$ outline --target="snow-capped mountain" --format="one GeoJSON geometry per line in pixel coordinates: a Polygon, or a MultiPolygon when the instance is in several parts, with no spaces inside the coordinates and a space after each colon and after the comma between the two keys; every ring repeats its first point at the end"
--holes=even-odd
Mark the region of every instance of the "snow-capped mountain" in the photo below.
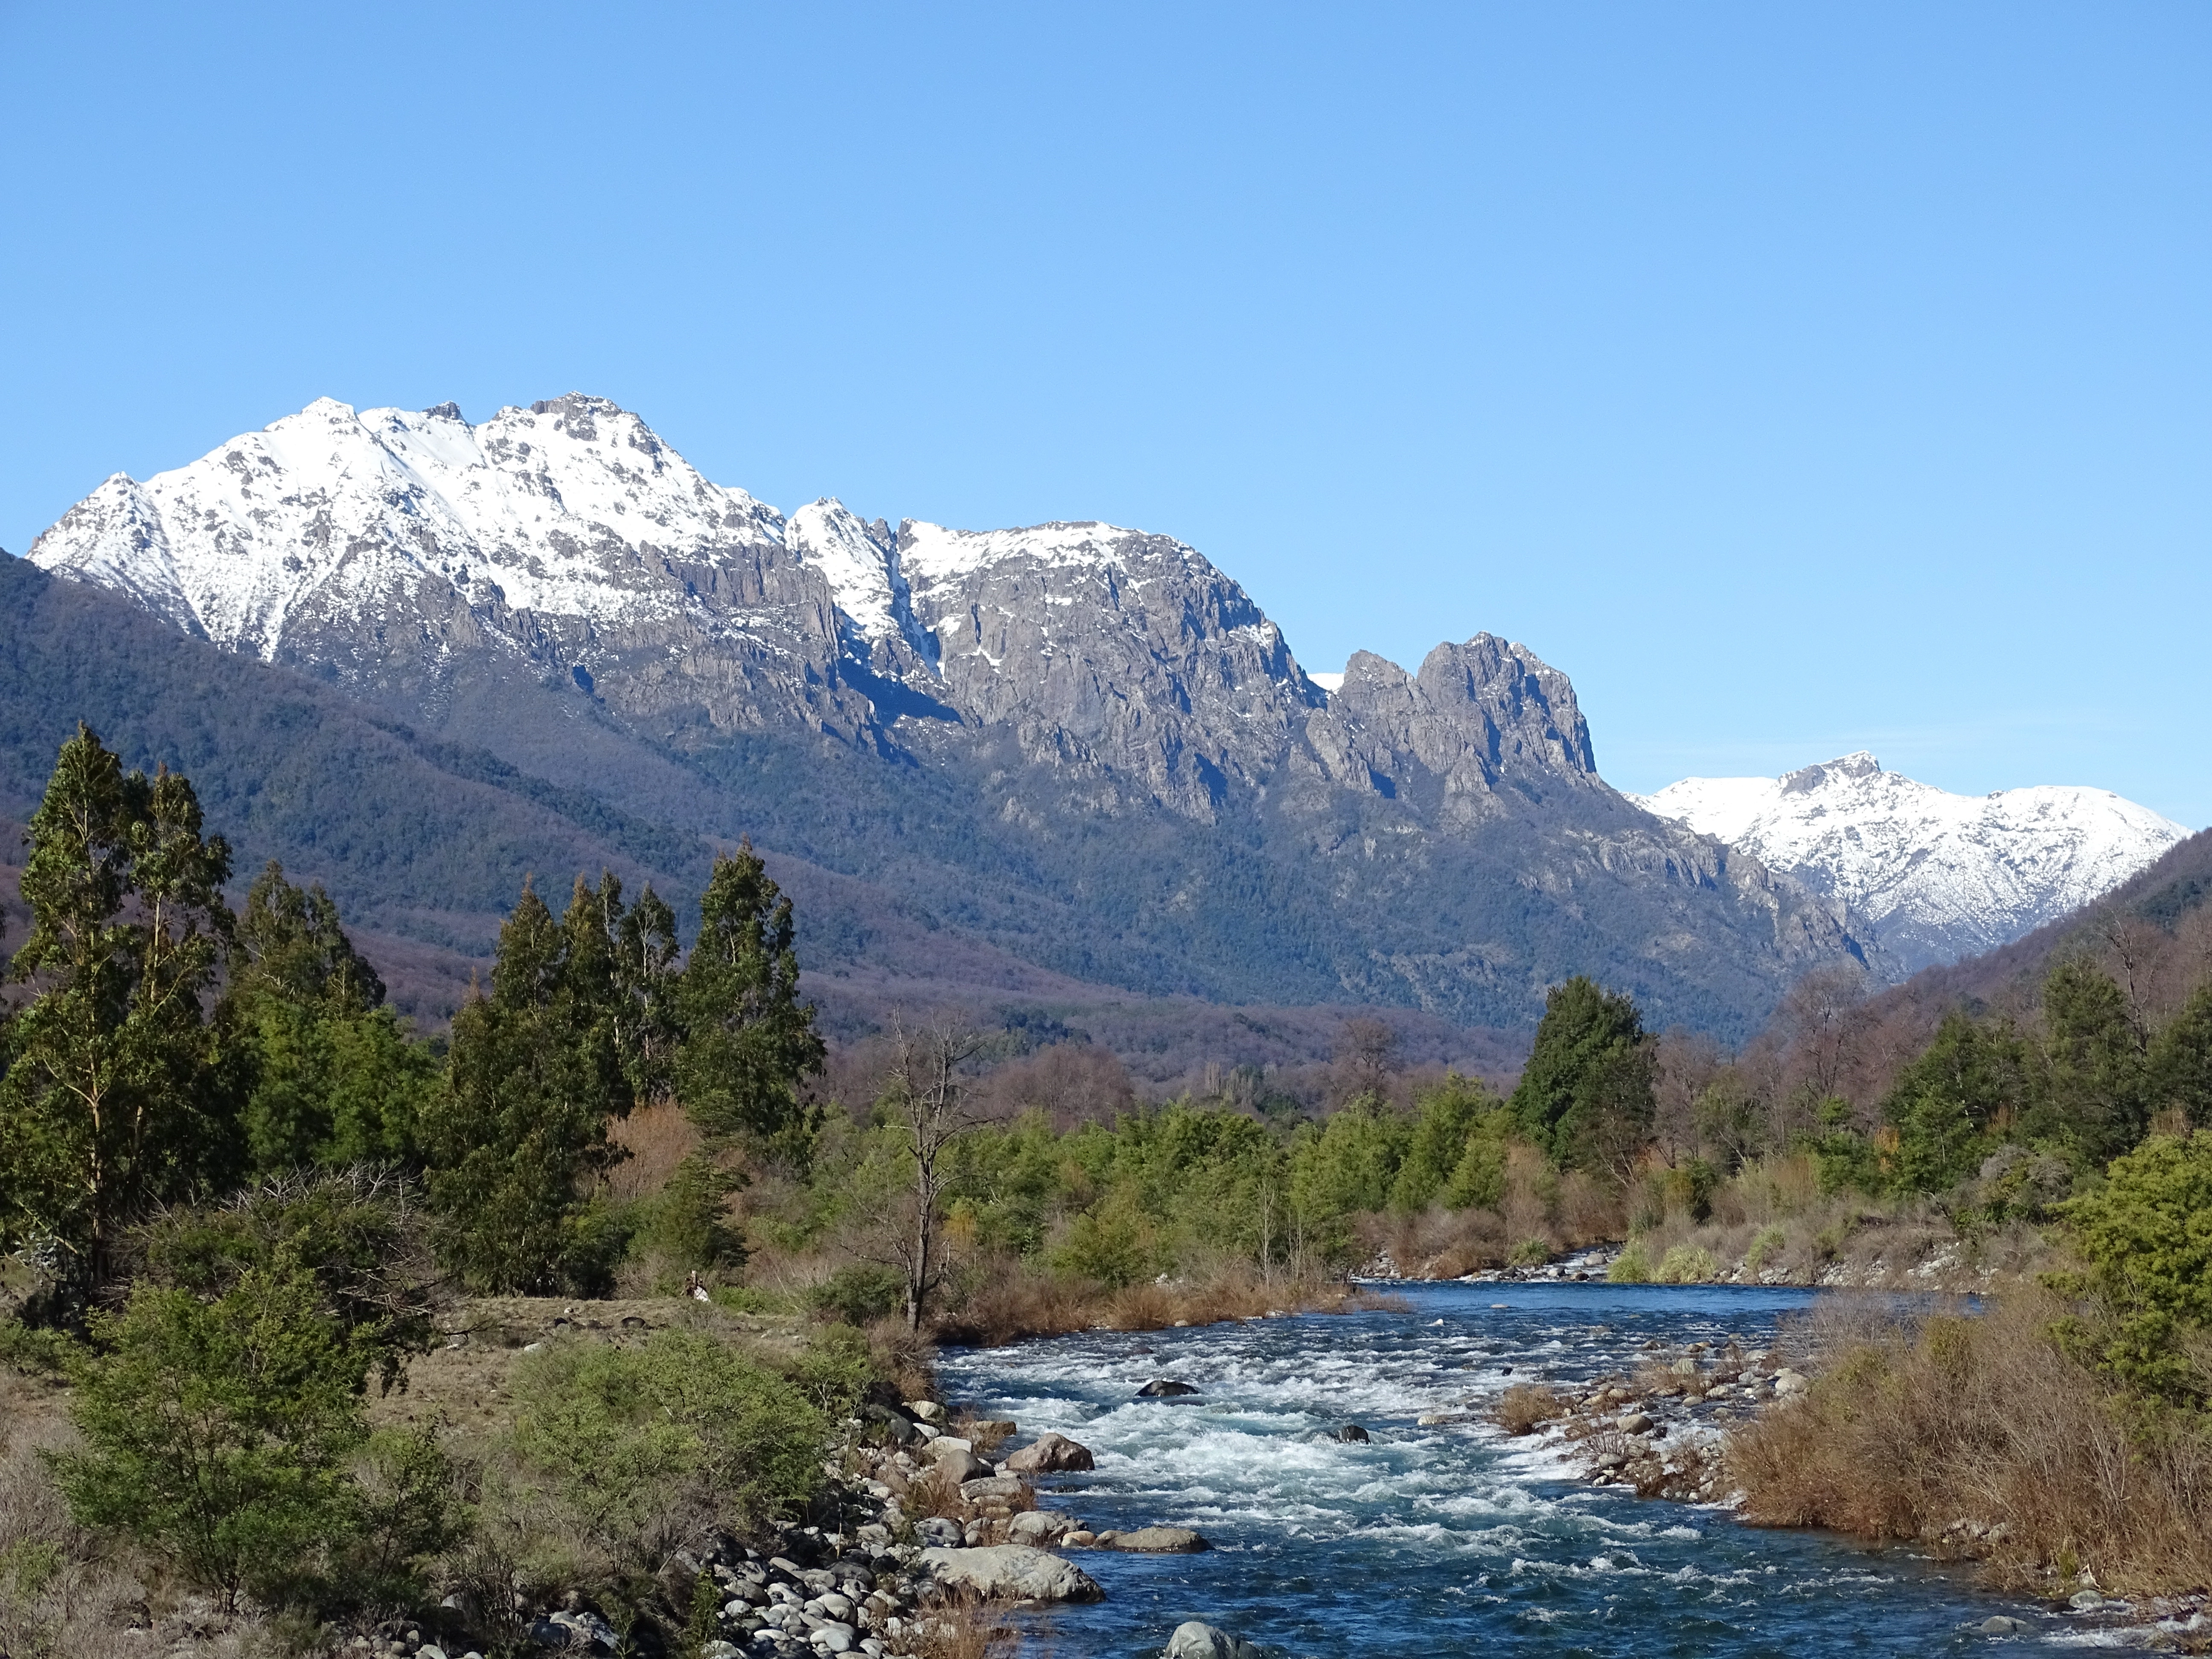
{"type": "Polygon", "coordinates": [[[112,477],[38,539],[27,556],[49,573],[110,591],[222,649],[317,676],[420,732],[638,813],[680,813],[689,830],[763,844],[940,896],[953,913],[1066,969],[1200,994],[1409,1001],[1461,1018],[1521,1022],[1567,974],[1595,970],[1639,993],[1654,1018],[1739,1031],[1805,968],[1863,948],[1803,890],[1698,834],[1644,811],[1603,783],[1570,679],[1522,646],[1483,634],[1434,648],[1414,672],[1362,652],[1325,686],[1307,674],[1255,599],[1196,550],[1170,537],[1091,521],[986,531],[860,518],[829,496],[786,514],[702,475],[634,413],[574,393],[469,422],[456,408],[356,410],[327,398],[143,483],[112,477]]]}
{"type": "Polygon", "coordinates": [[[2097,897],[2148,866],[2190,831],[2107,790],[2057,786],[2021,787],[1977,797],[1954,794],[1883,769],[1872,754],[1863,751],[1774,778],[1689,778],[1639,799],[1645,806],[1791,874],[1828,899],[1856,933],[1875,939],[1908,970],[1995,948],[2097,897]]]}

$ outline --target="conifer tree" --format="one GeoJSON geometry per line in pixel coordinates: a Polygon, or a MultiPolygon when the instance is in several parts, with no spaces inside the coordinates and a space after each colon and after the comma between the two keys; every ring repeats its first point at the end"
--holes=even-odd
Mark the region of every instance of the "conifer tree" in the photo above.
{"type": "Polygon", "coordinates": [[[619,1243],[604,1206],[595,1201],[591,1187],[622,1155],[607,1137],[609,1120],[627,1112],[633,1101],[610,1004],[614,957],[605,918],[620,893],[610,877],[596,892],[579,877],[568,912],[558,921],[530,884],[501,930],[489,994],[474,995],[454,1018],[447,1085],[426,1117],[424,1137],[441,1255],[473,1288],[539,1293],[602,1289],[619,1243]]]}
{"type": "Polygon", "coordinates": [[[409,1161],[415,1153],[416,1121],[437,1084],[440,1064],[427,1047],[413,1042],[383,1004],[386,987],[343,931],[336,904],[319,885],[304,890],[286,879],[280,864],[271,860],[250,890],[240,921],[224,1013],[246,1048],[252,1075],[243,1116],[253,1166],[270,1174],[317,1164],[329,1166],[409,1161]]]}
{"type": "Polygon", "coordinates": [[[235,1075],[202,1011],[234,931],[220,889],[230,872],[228,844],[204,835],[200,807],[188,780],[164,769],[154,778],[123,771],[118,757],[82,724],[63,746],[42,802],[31,821],[21,890],[34,924],[9,971],[33,994],[9,1034],[12,1058],[0,1101],[0,1243],[43,1257],[60,1284],[79,1292],[105,1278],[118,1230],[144,1205],[200,1197],[235,1176],[240,1164],[235,1075]]]}
{"type": "Polygon", "coordinates": [[[1587,976],[1577,975],[1550,991],[1528,1064],[1509,1103],[1522,1133],[1562,1165],[1615,1170],[1641,1144],[1655,1111],[1650,1059],[1637,1006],[1627,995],[1608,993],[1587,976]]]}
{"type": "Polygon", "coordinates": [[[710,1133],[770,1139],[799,1123],[802,1115],[796,1088],[801,1078],[821,1069],[826,1048],[813,1027],[814,1008],[799,1002],[793,909],[746,842],[734,857],[718,856],[701,902],[702,930],[675,990],[684,1037],[674,1060],[678,1094],[693,1121],[710,1133]]]}
{"type": "Polygon", "coordinates": [[[2155,1105],[2161,1109],[2179,1109],[2195,1128],[2212,1128],[2212,981],[2200,986],[2160,1032],[2151,1051],[2149,1063],[2155,1105]]]}

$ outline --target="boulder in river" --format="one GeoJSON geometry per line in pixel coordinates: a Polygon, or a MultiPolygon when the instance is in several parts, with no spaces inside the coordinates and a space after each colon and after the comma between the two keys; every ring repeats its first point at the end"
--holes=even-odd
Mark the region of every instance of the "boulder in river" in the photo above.
{"type": "Polygon", "coordinates": [[[1341,1443],[1368,1443],[1371,1437],[1368,1431],[1362,1426],[1356,1424],[1347,1424],[1334,1431],[1334,1438],[1341,1443]]]}
{"type": "Polygon", "coordinates": [[[1028,1447],[1023,1448],[1005,1458],[1002,1468],[1019,1474],[1036,1474],[1089,1471],[1095,1468],[1092,1452],[1078,1443],[1055,1432],[1048,1432],[1028,1447]]]}
{"type": "Polygon", "coordinates": [[[927,1548],[921,1553],[921,1564],[938,1584],[993,1601],[1050,1602],[1086,1602],[1102,1600],[1103,1593],[1097,1583],[1063,1558],[1040,1548],[1009,1544],[969,1548],[927,1548]]]}
{"type": "Polygon", "coordinates": [[[1173,1379],[1154,1379],[1138,1390],[1136,1398],[1161,1398],[1186,1396],[1198,1394],[1198,1389],[1192,1385],[1173,1379]]]}
{"type": "Polygon", "coordinates": [[[1262,1659],[1261,1650],[1255,1645],[1200,1621],[1192,1620],[1179,1626],[1170,1638],[1161,1659],[1262,1659]]]}
{"type": "Polygon", "coordinates": [[[938,1468],[951,1472],[954,1480],[961,1483],[992,1476],[994,1473],[991,1465],[975,1455],[967,1442],[951,1437],[941,1437],[930,1443],[929,1449],[938,1468]]]}
{"type": "Polygon", "coordinates": [[[1152,1526],[1126,1532],[1109,1532],[1097,1534],[1098,1546],[1125,1553],[1198,1553],[1210,1547],[1206,1540],[1193,1528],[1170,1526],[1152,1526]]]}
{"type": "Polygon", "coordinates": [[[980,1504],[993,1501],[1008,1501],[1022,1495],[1024,1483],[1018,1475],[990,1475],[963,1481],[960,1489],[962,1498],[969,1504],[980,1504]]]}

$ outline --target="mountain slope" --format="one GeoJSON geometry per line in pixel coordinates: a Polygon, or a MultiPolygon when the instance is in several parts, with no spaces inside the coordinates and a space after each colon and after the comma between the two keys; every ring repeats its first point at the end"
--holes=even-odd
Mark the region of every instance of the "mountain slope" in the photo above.
{"type": "Polygon", "coordinates": [[[130,599],[180,632],[324,681],[386,722],[493,757],[515,772],[682,836],[757,842],[922,904],[942,923],[1050,971],[1150,994],[1282,1004],[1395,1002],[1464,1024],[1533,1023],[1547,985],[1587,970],[1635,992],[1655,1020],[1741,1034],[1808,966],[1867,953],[1822,904],[1755,860],[1642,810],[1603,783],[1570,682],[1522,647],[1485,635],[1440,647],[1413,673],[1364,653],[1329,690],[1313,681],[1252,597],[1194,549],[1170,538],[1089,522],[977,532],[916,522],[866,524],[828,497],[789,515],[703,478],[633,414],[577,394],[469,423],[453,409],[356,411],[326,400],[143,484],[112,477],[38,540],[35,563],[130,599]]]}
{"type": "Polygon", "coordinates": [[[1864,751],[1775,778],[1687,779],[1640,799],[1642,804],[1789,873],[1831,901],[1859,936],[1875,941],[1908,972],[1992,949],[2076,908],[2119,884],[2187,836],[2188,830],[2106,790],[2058,787],[2018,787],[1983,797],[1957,796],[1885,770],[1864,751]]]}

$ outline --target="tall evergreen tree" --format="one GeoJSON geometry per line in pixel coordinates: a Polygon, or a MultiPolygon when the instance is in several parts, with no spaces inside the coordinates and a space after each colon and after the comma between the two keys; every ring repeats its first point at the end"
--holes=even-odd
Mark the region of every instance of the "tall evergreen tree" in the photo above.
{"type": "Polygon", "coordinates": [[[233,919],[220,894],[230,871],[228,844],[203,834],[202,812],[189,781],[178,774],[124,773],[117,756],[84,725],[60,749],[54,773],[29,827],[30,854],[21,884],[34,923],[10,970],[34,993],[9,1035],[13,1055],[0,1101],[0,1243],[47,1256],[57,1279],[80,1290],[105,1278],[118,1229],[143,1206],[201,1196],[235,1177],[240,1164],[235,1075],[202,1011],[233,934],[233,919]]]}
{"type": "Polygon", "coordinates": [[[2160,1030],[2149,1055],[2153,1103],[2160,1109],[2178,1108],[2186,1115],[2193,1128],[2212,1128],[2212,981],[2198,987],[2178,1014],[2160,1030]]]}
{"type": "Polygon", "coordinates": [[[718,856],[701,904],[703,928],[675,990],[683,1036],[673,1066],[679,1096],[693,1121],[710,1133],[771,1139],[801,1121],[797,1084],[823,1066],[826,1046],[813,1027],[814,1008],[799,1002],[793,908],[746,842],[735,856],[718,856]]]}
{"type": "Polygon", "coordinates": [[[2150,1085],[2147,1039],[2121,987],[2097,964],[2081,957],[2066,957],[2053,964],[2043,986],[2046,1111],[2061,1134],[2086,1165],[2100,1166],[2134,1146],[2148,1127],[2150,1085]]]}
{"type": "Polygon", "coordinates": [[[1562,1166],[1610,1169],[1620,1161],[1622,1148],[1639,1145],[1653,1115],[1652,1073],[1639,1012],[1630,996],[1607,992],[1590,978],[1578,975],[1551,990],[1526,1068],[1509,1103],[1522,1133],[1562,1166]]]}
{"type": "Polygon", "coordinates": [[[489,994],[473,996],[454,1018],[447,1087],[426,1116],[423,1135],[441,1255],[470,1285],[484,1290],[542,1293],[603,1289],[620,1240],[591,1188],[622,1155],[607,1137],[609,1120],[627,1112],[635,1097],[625,1073],[610,1001],[613,955],[604,919],[619,893],[592,890],[580,877],[568,914],[558,921],[530,885],[501,930],[489,994]]]}
{"type": "Polygon", "coordinates": [[[239,925],[224,1015],[239,1035],[252,1072],[244,1120],[252,1163],[264,1172],[412,1158],[420,1113],[437,1085],[440,1063],[426,1046],[413,1042],[383,1004],[384,983],[344,933],[335,903],[319,885],[304,890],[286,879],[280,865],[271,860],[250,890],[239,925]]]}

